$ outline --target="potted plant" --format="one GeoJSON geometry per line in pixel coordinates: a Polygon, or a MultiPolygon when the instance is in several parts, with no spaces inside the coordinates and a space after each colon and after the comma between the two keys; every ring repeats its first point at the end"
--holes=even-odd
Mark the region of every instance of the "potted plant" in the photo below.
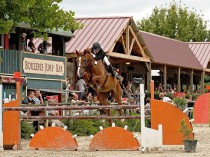
{"type": "Polygon", "coordinates": [[[179,98],[177,97],[173,99],[173,102],[179,109],[184,110],[186,108],[187,100],[184,98],[179,98]]]}
{"type": "Polygon", "coordinates": [[[192,130],[188,128],[187,123],[186,125],[185,119],[182,119],[181,124],[180,122],[181,126],[181,127],[179,131],[183,134],[184,140],[183,139],[184,147],[185,152],[195,152],[197,143],[198,140],[195,140],[194,137],[192,137],[190,136],[192,132],[192,130]]]}

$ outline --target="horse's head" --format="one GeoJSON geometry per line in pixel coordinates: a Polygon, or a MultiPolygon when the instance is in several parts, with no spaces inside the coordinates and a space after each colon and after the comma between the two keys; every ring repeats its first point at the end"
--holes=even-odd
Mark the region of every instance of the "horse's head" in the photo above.
{"type": "Polygon", "coordinates": [[[92,54],[91,56],[91,51],[88,47],[88,49],[84,50],[84,52],[80,52],[76,51],[77,57],[77,61],[76,59],[77,63],[77,68],[78,66],[77,73],[78,77],[80,78],[82,77],[84,73],[87,69],[93,59],[92,54]]]}

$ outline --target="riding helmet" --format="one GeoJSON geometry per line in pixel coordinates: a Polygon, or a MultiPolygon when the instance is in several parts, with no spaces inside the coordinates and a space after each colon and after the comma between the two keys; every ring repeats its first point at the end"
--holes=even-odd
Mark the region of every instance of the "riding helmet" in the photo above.
{"type": "Polygon", "coordinates": [[[94,44],[93,42],[92,49],[101,49],[101,47],[99,43],[98,42],[95,42],[94,44]]]}

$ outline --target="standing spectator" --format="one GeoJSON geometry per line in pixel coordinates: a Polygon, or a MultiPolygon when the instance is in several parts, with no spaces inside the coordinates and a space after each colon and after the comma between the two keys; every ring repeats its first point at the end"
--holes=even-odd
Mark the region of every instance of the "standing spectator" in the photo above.
{"type": "Polygon", "coordinates": [[[38,51],[42,54],[47,54],[47,48],[52,45],[46,41],[43,41],[38,47],[38,51]]]}
{"type": "Polygon", "coordinates": [[[27,51],[27,45],[26,36],[27,34],[26,33],[22,33],[21,38],[21,51],[27,51]]]}
{"type": "MultiPolygon", "coordinates": [[[[27,97],[21,102],[24,104],[33,105],[31,104],[36,104],[35,100],[33,99],[35,99],[35,95],[34,91],[29,91],[28,97],[27,97]]],[[[33,121],[33,125],[35,132],[38,132],[38,121],[33,121]]],[[[40,115],[38,114],[41,112],[38,111],[31,111],[31,115],[34,116],[40,115]]]]}
{"type": "Polygon", "coordinates": [[[84,95],[84,90],[85,92],[86,84],[85,82],[81,77],[76,84],[77,87],[78,85],[79,91],[82,93],[79,93],[79,99],[82,99],[84,95]]]}
{"type": "Polygon", "coordinates": [[[35,53],[36,49],[34,44],[33,41],[33,37],[31,37],[29,42],[28,45],[28,46],[31,50],[31,52],[35,53]]]}
{"type": "Polygon", "coordinates": [[[39,90],[36,90],[34,95],[36,96],[33,98],[36,104],[44,104],[44,102],[41,94],[39,90]]]}

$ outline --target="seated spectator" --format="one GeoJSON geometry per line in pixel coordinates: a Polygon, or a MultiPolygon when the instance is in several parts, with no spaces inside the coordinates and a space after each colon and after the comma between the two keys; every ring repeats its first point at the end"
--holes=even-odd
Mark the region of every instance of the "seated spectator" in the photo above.
{"type": "Polygon", "coordinates": [[[91,91],[89,94],[88,92],[87,100],[88,102],[92,102],[93,101],[93,97],[91,91]]]}
{"type": "Polygon", "coordinates": [[[160,96],[160,99],[164,102],[172,103],[172,101],[169,97],[165,96],[165,94],[164,93],[160,93],[159,98],[160,96]]]}
{"type": "Polygon", "coordinates": [[[96,95],[93,97],[93,103],[94,103],[98,104],[99,102],[96,95]]]}
{"type": "Polygon", "coordinates": [[[31,37],[29,43],[28,44],[28,48],[30,48],[31,52],[35,53],[36,49],[35,46],[33,42],[33,37],[31,37]]]}

